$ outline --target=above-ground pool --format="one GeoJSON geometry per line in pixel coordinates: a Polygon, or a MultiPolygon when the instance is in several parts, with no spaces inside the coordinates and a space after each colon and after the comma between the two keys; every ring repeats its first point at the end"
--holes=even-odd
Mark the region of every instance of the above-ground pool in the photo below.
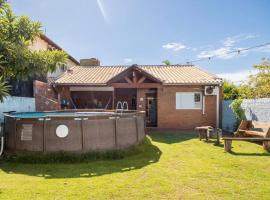
{"type": "Polygon", "coordinates": [[[122,149],[126,149],[139,143],[145,138],[145,121],[144,112],[131,112],[127,113],[105,112],[67,112],[40,112],[18,113],[9,113],[5,114],[5,139],[6,149],[12,151],[28,151],[51,152],[61,151],[80,152],[102,151],[122,149]]]}

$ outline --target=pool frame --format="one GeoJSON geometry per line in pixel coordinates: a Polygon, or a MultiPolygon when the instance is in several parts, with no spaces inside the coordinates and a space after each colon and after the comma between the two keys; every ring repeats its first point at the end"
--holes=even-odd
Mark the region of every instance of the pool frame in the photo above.
{"type": "MultiPolygon", "coordinates": [[[[32,117],[18,117],[14,116],[14,113],[5,113],[5,146],[8,151],[54,152],[60,151],[77,152],[105,151],[109,150],[126,149],[138,144],[145,138],[145,112],[137,112],[111,113],[98,116],[88,116],[84,115],[70,116],[63,116],[63,112],[70,112],[70,110],[67,111],[61,112],[61,116],[44,116],[40,117],[36,116],[32,117]],[[60,138],[56,136],[55,131],[58,126],[63,124],[69,127],[69,132],[68,136],[64,138],[60,138]],[[26,131],[25,127],[31,127],[31,140],[27,139],[26,141],[23,135],[26,131]]],[[[86,110],[77,110],[74,112],[89,112],[86,110]]]]}

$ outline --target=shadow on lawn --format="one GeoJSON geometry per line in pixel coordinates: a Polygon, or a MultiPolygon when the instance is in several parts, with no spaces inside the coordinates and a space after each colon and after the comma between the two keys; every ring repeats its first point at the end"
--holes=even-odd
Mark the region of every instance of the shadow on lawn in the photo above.
{"type": "Polygon", "coordinates": [[[169,132],[166,131],[162,132],[153,132],[148,134],[151,138],[153,141],[157,142],[170,144],[182,142],[188,140],[193,139],[199,137],[193,132],[185,132],[181,131],[177,132],[169,132]]]}
{"type": "Polygon", "coordinates": [[[218,144],[215,138],[214,140],[212,139],[207,140],[209,141],[203,140],[201,141],[208,144],[211,144],[216,147],[224,148],[224,145],[221,143],[218,144]]]}
{"type": "Polygon", "coordinates": [[[269,157],[270,155],[270,153],[266,152],[260,153],[244,153],[231,151],[230,153],[229,151],[230,154],[238,156],[265,156],[269,157]]]}
{"type": "Polygon", "coordinates": [[[9,174],[23,174],[31,176],[43,177],[48,179],[59,178],[77,178],[84,177],[86,178],[100,176],[108,174],[125,172],[134,170],[139,169],[151,164],[158,162],[162,153],[157,146],[152,145],[151,141],[147,137],[144,145],[140,148],[136,154],[129,156],[119,160],[105,160],[95,161],[83,163],[72,163],[74,164],[66,163],[59,163],[37,164],[28,164],[12,162],[8,162],[2,161],[0,164],[0,169],[9,174]]]}
{"type": "MultiPolygon", "coordinates": [[[[260,156],[258,157],[264,156],[268,157],[270,156],[270,152],[269,151],[265,151],[261,153],[255,153],[249,152],[251,153],[247,152],[241,152],[229,151],[231,152],[227,152],[231,154],[231,155],[240,156],[260,156]]],[[[249,142],[257,145],[260,147],[261,149],[262,147],[262,143],[258,142],[249,142]]],[[[234,148],[233,146],[232,149],[234,148]]]]}

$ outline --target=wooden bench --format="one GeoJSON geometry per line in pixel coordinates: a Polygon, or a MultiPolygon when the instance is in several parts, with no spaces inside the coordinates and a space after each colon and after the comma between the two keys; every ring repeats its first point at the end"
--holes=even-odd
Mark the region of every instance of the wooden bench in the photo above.
{"type": "Polygon", "coordinates": [[[262,138],[248,137],[250,138],[244,137],[223,137],[222,140],[224,140],[224,149],[226,152],[230,152],[232,147],[232,142],[233,140],[242,141],[248,141],[259,142],[263,142],[263,148],[268,151],[269,151],[270,147],[270,138],[262,138]]]}
{"type": "Polygon", "coordinates": [[[245,137],[255,137],[270,138],[270,123],[264,122],[252,121],[242,120],[236,132],[235,133],[236,136],[245,137]]]}

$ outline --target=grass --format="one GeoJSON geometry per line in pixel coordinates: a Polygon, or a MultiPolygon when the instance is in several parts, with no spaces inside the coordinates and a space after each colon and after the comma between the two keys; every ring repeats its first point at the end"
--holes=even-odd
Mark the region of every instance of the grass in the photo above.
{"type": "Polygon", "coordinates": [[[103,160],[72,164],[66,163],[29,164],[6,161],[1,161],[0,166],[0,199],[121,199],[240,199],[269,199],[270,193],[270,154],[263,151],[261,146],[253,143],[243,142],[239,141],[233,142],[233,153],[225,153],[222,146],[215,146],[212,142],[207,143],[198,140],[194,134],[180,133],[157,133],[148,136],[145,143],[139,147],[137,152],[122,159],[114,160],[103,160]]]}

